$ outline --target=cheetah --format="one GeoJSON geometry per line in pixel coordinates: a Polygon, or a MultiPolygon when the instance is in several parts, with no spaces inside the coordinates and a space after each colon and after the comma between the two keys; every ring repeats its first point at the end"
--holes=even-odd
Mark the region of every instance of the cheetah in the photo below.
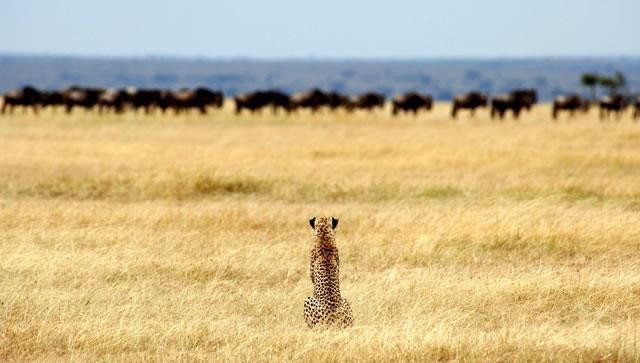
{"type": "Polygon", "coordinates": [[[311,328],[318,326],[327,326],[348,327],[353,324],[352,310],[348,301],[341,296],[339,285],[339,258],[334,236],[338,221],[336,217],[313,217],[308,221],[314,232],[314,241],[310,261],[310,275],[313,286],[313,296],[307,297],[304,303],[304,314],[307,325],[311,328]]]}

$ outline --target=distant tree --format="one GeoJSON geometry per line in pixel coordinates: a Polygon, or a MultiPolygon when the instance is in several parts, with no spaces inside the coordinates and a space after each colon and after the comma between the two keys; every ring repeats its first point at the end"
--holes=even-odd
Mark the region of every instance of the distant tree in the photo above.
{"type": "Polygon", "coordinates": [[[627,83],[625,75],[622,72],[618,71],[614,74],[613,78],[617,86],[616,90],[620,89],[624,90],[625,95],[626,94],[630,93],[628,91],[627,83]]]}
{"type": "Polygon", "coordinates": [[[590,89],[591,96],[591,100],[594,101],[596,98],[596,88],[597,86],[600,82],[600,78],[601,78],[598,74],[592,73],[583,73],[581,76],[581,81],[582,85],[590,89]]]}
{"type": "MultiPolygon", "coordinates": [[[[623,73],[618,71],[612,77],[606,76],[597,76],[597,85],[607,89],[609,94],[614,94],[619,93],[622,89],[626,95],[628,94],[628,90],[626,78],[623,73]]],[[[583,85],[584,83],[584,77],[583,79],[583,85]]]]}
{"type": "Polygon", "coordinates": [[[599,85],[609,91],[609,94],[613,94],[616,93],[618,87],[618,83],[614,77],[600,76],[598,82],[599,85]]]}

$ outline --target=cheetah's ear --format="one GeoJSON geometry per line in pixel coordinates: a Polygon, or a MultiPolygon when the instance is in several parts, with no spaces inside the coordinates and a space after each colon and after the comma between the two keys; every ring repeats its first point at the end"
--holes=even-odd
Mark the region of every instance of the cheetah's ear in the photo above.
{"type": "Polygon", "coordinates": [[[311,217],[313,218],[309,219],[309,223],[312,229],[315,229],[315,225],[316,217],[311,217]]]}
{"type": "Polygon", "coordinates": [[[336,229],[336,228],[338,224],[339,220],[338,218],[332,217],[332,229],[336,229]]]}

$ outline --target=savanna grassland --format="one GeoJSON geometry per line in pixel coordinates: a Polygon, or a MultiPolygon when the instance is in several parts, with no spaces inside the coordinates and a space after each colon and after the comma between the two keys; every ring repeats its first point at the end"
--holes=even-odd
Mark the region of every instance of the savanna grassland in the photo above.
{"type": "Polygon", "coordinates": [[[548,106],[539,106],[519,121],[491,122],[483,110],[473,120],[464,113],[457,122],[448,119],[448,105],[439,103],[433,113],[392,119],[388,112],[347,114],[234,116],[230,108],[207,115],[155,116],[136,115],[100,116],[79,111],[68,117],[60,111],[0,117],[0,361],[65,360],[348,361],[639,361],[640,355],[640,127],[627,115],[619,122],[599,123],[596,113],[552,123],[548,106]],[[343,295],[351,301],[356,325],[349,329],[308,330],[302,316],[302,302],[312,292],[307,265],[312,233],[307,221],[311,215],[335,215],[341,219],[337,231],[343,295]]]}

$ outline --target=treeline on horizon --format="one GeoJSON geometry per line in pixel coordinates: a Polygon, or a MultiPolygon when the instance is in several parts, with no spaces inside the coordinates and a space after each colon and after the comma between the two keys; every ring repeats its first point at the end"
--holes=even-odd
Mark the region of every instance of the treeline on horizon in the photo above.
{"type": "MultiPolygon", "coordinates": [[[[229,96],[258,89],[277,89],[291,93],[316,87],[352,95],[368,91],[376,91],[389,96],[410,91],[429,93],[437,100],[449,100],[459,93],[476,90],[493,95],[519,88],[536,88],[541,101],[548,101],[561,94],[574,93],[592,97],[593,88],[585,87],[581,77],[584,73],[608,76],[624,73],[627,89],[632,93],[640,92],[640,58],[582,58],[466,60],[401,60],[397,61],[333,60],[286,60],[278,61],[256,60],[226,60],[155,58],[94,58],[0,55],[0,93],[27,85],[45,89],[59,89],[74,85],[109,87],[119,88],[128,86],[173,89],[202,86],[220,90],[229,96]]],[[[604,94],[605,88],[599,86],[598,95],[604,94]]]]}

